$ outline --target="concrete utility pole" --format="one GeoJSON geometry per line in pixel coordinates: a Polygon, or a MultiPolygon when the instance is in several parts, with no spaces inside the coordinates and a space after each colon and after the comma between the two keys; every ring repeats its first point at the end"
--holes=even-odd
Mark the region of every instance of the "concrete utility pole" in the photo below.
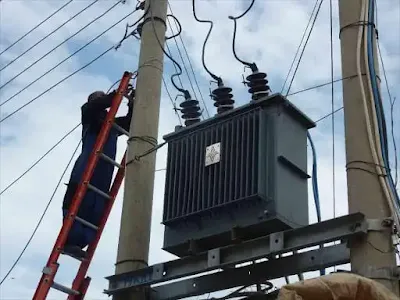
{"type": "MultiPolygon", "coordinates": [[[[116,268],[116,274],[132,271],[147,266],[149,249],[155,168],[156,153],[154,152],[137,160],[133,159],[154,147],[147,142],[136,138],[128,143],[127,162],[126,171],[125,187],[116,268]]],[[[130,131],[130,137],[152,137],[157,139],[158,133],[159,115],[164,53],[158,41],[164,46],[166,28],[165,24],[168,0],[146,0],[146,7],[144,11],[148,11],[142,29],[140,54],[134,108],[130,131]]],[[[123,295],[114,296],[114,300],[138,300],[145,299],[144,292],[130,292],[123,295]]]]}
{"type": "MultiPolygon", "coordinates": [[[[360,275],[374,279],[384,285],[397,295],[399,295],[399,281],[391,276],[390,271],[396,266],[395,253],[392,245],[390,228],[379,228],[380,222],[391,215],[377,175],[375,173],[375,166],[368,163],[373,163],[373,158],[369,143],[360,84],[358,76],[343,81],[343,95],[346,144],[346,157],[348,166],[347,175],[349,213],[361,212],[369,219],[375,219],[377,225],[368,232],[367,238],[350,245],[352,270],[360,275]],[[372,174],[365,171],[370,170],[372,174]]],[[[341,34],[342,74],[343,78],[357,74],[356,56],[357,40],[360,22],[361,7],[365,0],[339,0],[339,10],[341,34]]],[[[368,85],[365,67],[365,56],[361,54],[361,72],[363,76],[364,86],[368,92],[368,85]]],[[[367,91],[367,101],[370,103],[370,95],[367,91]]],[[[364,42],[360,50],[364,53],[364,42]]],[[[378,64],[375,60],[376,70],[378,70],[378,64]]],[[[376,58],[376,45],[374,45],[376,58]]],[[[370,104],[369,110],[373,109],[370,104]]]]}

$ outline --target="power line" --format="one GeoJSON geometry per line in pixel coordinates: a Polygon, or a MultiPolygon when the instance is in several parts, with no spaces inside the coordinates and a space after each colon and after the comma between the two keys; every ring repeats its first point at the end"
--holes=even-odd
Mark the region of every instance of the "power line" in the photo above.
{"type": "MultiPolygon", "coordinates": [[[[183,67],[184,67],[187,77],[191,87],[195,98],[198,99],[197,95],[195,90],[186,65],[181,51],[177,41],[176,36],[173,31],[171,23],[167,15],[167,21],[168,23],[174,39],[178,53],[181,59],[183,67]]],[[[167,41],[166,44],[169,52],[171,53],[167,41]]],[[[176,19],[173,15],[174,20],[176,21],[176,19]]],[[[203,103],[205,107],[206,107],[205,103],[203,103]]],[[[180,34],[177,35],[180,36],[180,34]]],[[[175,68],[176,70],[176,65],[175,68]]],[[[209,115],[208,116],[209,118],[209,115]]],[[[204,119],[204,116],[203,117],[204,119]]]]}
{"type": "Polygon", "coordinates": [[[286,96],[287,95],[288,95],[290,91],[292,85],[297,72],[303,56],[307,45],[314,27],[322,5],[323,1],[324,0],[321,0],[321,1],[318,8],[316,13],[312,24],[306,40],[303,48],[301,53],[297,64],[295,70],[288,88],[286,96]]]}
{"type": "Polygon", "coordinates": [[[96,0],[90,4],[73,16],[66,21],[58,27],[41,39],[29,48],[12,60],[10,62],[0,69],[1,72],[3,70],[16,61],[32,49],[47,38],[48,37],[54,33],[59,29],[71,21],[76,17],[85,11],[99,1],[100,0],[96,0]]]}
{"type": "MultiPolygon", "coordinates": [[[[182,36],[183,35],[179,35],[180,40],[182,44],[184,51],[188,60],[191,71],[193,75],[194,80],[200,95],[202,101],[206,111],[208,117],[210,117],[210,114],[205,101],[202,93],[198,82],[197,79],[196,74],[194,71],[194,69],[189,55],[183,39],[182,36]]],[[[171,12],[171,14],[174,14],[172,10],[172,8],[169,2],[168,1],[169,8],[171,12]]],[[[178,25],[175,21],[175,25],[178,30],[178,25]]]]}
{"type": "MultiPolygon", "coordinates": [[[[63,41],[49,51],[38,59],[32,63],[27,67],[16,75],[10,79],[0,87],[0,89],[4,88],[5,86],[14,80],[22,74],[24,73],[39,62],[44,58],[46,57],[68,41],[74,37],[96,21],[104,16],[117,6],[117,5],[121,3],[122,2],[118,1],[100,15],[95,18],[83,27],[63,41]]],[[[3,102],[0,106],[4,104],[6,102],[3,102]]]]}
{"type": "Polygon", "coordinates": [[[397,145],[395,136],[394,131],[394,106],[396,99],[395,97],[393,100],[390,90],[385,67],[382,54],[380,47],[380,43],[379,38],[377,44],[377,45],[383,72],[385,80],[385,83],[388,95],[389,96],[390,106],[391,133],[394,151],[395,169],[395,177],[394,184],[397,189],[398,181],[398,156],[397,145]]]}
{"type": "Polygon", "coordinates": [[[305,36],[310,25],[312,20],[312,18],[317,7],[318,3],[319,0],[317,0],[312,11],[310,16],[306,27],[303,33],[301,40],[294,57],[292,61],[291,65],[287,74],[283,85],[281,91],[282,94],[283,92],[283,91],[289,78],[290,74],[292,70],[298,54],[301,48],[301,46],[303,43],[305,36]]]}
{"type": "Polygon", "coordinates": [[[336,176],[335,167],[336,159],[335,152],[335,123],[334,104],[334,87],[333,83],[334,79],[334,71],[333,36],[333,7],[332,0],[329,1],[330,21],[330,61],[331,89],[331,96],[332,130],[332,181],[333,203],[333,218],[337,217],[336,216],[336,176]]]}
{"type": "Polygon", "coordinates": [[[69,4],[74,0],[70,0],[62,6],[47,17],[38,24],[31,29],[26,33],[14,42],[1,52],[0,51],[0,55],[1,55],[5,52],[11,48],[20,41],[28,35],[33,31],[44,23],[67,6],[69,4]]]}
{"type": "Polygon", "coordinates": [[[31,235],[23,249],[9,270],[3,278],[0,283],[0,285],[4,282],[16,266],[25,252],[31,242],[37,231],[44,218],[45,215],[62,181],[64,176],[74,157],[82,141],[82,138],[79,142],[65,168],[62,173],[62,174],[54,190],[38,222],[31,235]]]}
{"type": "Polygon", "coordinates": [[[77,125],[68,132],[58,141],[47,151],[38,159],[25,171],[18,177],[13,181],[4,189],[0,192],[0,196],[1,195],[10,188],[22,178],[38,164],[48,155],[59,145],[82,124],[80,123],[77,125]]]}
{"type": "Polygon", "coordinates": [[[334,114],[342,110],[343,108],[343,106],[339,108],[330,113],[323,116],[315,121],[315,123],[316,123],[320,122],[334,114]]]}
{"type": "Polygon", "coordinates": [[[176,115],[177,115],[179,122],[181,126],[183,125],[180,117],[178,112],[177,111],[176,105],[174,101],[173,100],[166,83],[164,77],[162,77],[162,80],[166,91],[173,107],[173,111],[174,110],[176,115]]]}
{"type": "MultiPolygon", "coordinates": [[[[105,51],[80,68],[56,83],[49,88],[32,99],[2,119],[1,118],[0,123],[7,119],[25,107],[45,94],[49,91],[63,82],[90,65],[112,50],[115,46],[112,46],[105,51]]],[[[117,22],[102,33],[90,42],[89,43],[93,42],[94,40],[98,38],[109,30],[114,27],[128,17],[133,14],[136,10],[128,14],[117,22]]],[[[121,42],[128,38],[130,36],[129,35],[124,37],[121,41],[121,42]]],[[[144,16],[144,15],[136,22],[137,24],[144,16]]],[[[49,71],[44,74],[41,77],[45,76],[49,71]]],[[[41,78],[37,79],[36,80],[36,81],[40,79],[41,78]]],[[[9,98],[6,102],[10,100],[9,98]]],[[[26,89],[27,87],[23,88],[26,89]]]]}

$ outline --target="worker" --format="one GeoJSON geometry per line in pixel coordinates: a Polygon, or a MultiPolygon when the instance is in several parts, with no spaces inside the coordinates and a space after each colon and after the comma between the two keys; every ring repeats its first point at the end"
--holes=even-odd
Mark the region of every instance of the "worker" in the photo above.
{"type": "MultiPolygon", "coordinates": [[[[97,91],[89,95],[88,100],[81,108],[82,136],[82,150],[73,167],[64,198],[62,209],[64,219],[68,212],[73,198],[76,192],[97,139],[102,127],[107,114],[107,110],[111,105],[116,91],[106,94],[101,91],[97,91]]],[[[62,253],[79,258],[84,258],[87,254],[83,249],[95,239],[96,234],[96,230],[81,223],[75,220],[69,234],[62,253]]],[[[92,190],[88,189],[80,205],[77,215],[80,218],[98,227],[105,210],[108,199],[97,193],[92,190]]],[[[99,159],[89,184],[108,194],[114,170],[114,165],[102,159],[99,159]]],[[[117,142],[118,136],[122,134],[116,129],[112,127],[107,140],[104,145],[102,152],[111,159],[115,160],[117,147],[117,142]]],[[[134,95],[134,90],[130,87],[124,95],[129,99],[128,106],[128,112],[126,116],[115,118],[115,123],[127,131],[129,130],[132,115],[134,95]]]]}

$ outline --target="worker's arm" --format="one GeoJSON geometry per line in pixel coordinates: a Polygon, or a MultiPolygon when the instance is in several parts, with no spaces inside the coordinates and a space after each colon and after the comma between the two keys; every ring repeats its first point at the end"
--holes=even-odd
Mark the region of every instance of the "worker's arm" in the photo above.
{"type": "Polygon", "coordinates": [[[81,109],[82,113],[82,123],[85,124],[102,123],[103,121],[104,120],[99,120],[99,113],[110,107],[112,103],[114,97],[116,93],[116,91],[114,91],[110,93],[89,102],[87,102],[83,105],[81,109]]]}
{"type": "Polygon", "coordinates": [[[128,112],[126,116],[120,117],[115,118],[115,123],[124,129],[129,132],[130,126],[133,110],[133,101],[130,101],[128,104],[128,112]]]}

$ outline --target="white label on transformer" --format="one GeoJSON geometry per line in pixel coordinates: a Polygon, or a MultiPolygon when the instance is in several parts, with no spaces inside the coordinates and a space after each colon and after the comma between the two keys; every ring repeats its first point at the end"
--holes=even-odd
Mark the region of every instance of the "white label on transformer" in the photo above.
{"type": "Polygon", "coordinates": [[[205,166],[208,166],[220,162],[221,156],[220,154],[221,148],[220,142],[219,142],[217,143],[216,143],[206,147],[205,162],[205,166]]]}

